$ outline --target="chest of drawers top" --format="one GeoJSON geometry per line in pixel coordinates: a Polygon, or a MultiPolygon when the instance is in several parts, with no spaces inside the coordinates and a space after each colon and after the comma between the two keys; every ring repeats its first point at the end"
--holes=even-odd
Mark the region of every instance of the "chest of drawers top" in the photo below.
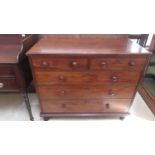
{"type": "Polygon", "coordinates": [[[68,38],[66,34],[66,37],[59,38],[55,37],[45,38],[40,39],[36,45],[31,48],[27,53],[27,55],[44,54],[63,55],[110,55],[115,54],[113,55],[122,54],[146,54],[150,54],[149,52],[142,47],[132,41],[126,37],[118,35],[106,35],[102,37],[98,38],[94,37],[76,37],[68,38]]]}

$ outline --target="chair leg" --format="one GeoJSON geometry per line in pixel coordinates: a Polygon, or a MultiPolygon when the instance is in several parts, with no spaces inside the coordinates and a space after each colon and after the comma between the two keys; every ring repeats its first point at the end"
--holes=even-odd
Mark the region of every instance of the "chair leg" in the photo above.
{"type": "Polygon", "coordinates": [[[32,121],[34,120],[32,113],[32,112],[29,100],[27,92],[23,92],[22,95],[27,108],[31,122],[32,121]]]}

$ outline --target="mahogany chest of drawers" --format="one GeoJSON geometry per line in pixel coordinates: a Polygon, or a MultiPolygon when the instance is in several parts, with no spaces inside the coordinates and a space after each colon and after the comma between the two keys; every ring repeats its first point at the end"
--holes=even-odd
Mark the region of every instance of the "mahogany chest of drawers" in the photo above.
{"type": "Polygon", "coordinates": [[[40,103],[41,111],[41,115],[46,121],[49,117],[80,116],[115,116],[123,118],[125,115],[129,113],[129,109],[133,101],[138,85],[142,79],[147,65],[150,58],[150,53],[138,45],[122,35],[107,35],[100,37],[94,37],[88,35],[85,37],[77,34],[75,37],[68,37],[65,35],[62,37],[51,37],[43,38],[27,52],[30,61],[36,88],[40,103]]]}

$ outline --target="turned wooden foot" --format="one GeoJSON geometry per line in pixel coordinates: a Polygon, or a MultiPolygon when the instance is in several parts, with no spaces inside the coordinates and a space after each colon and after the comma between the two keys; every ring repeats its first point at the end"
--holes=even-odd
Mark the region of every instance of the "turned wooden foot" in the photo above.
{"type": "Polygon", "coordinates": [[[28,96],[26,92],[22,93],[23,98],[27,108],[29,115],[31,121],[35,121],[34,120],[32,113],[30,104],[28,96]]]}
{"type": "Polygon", "coordinates": [[[44,121],[47,121],[51,118],[48,117],[43,117],[44,121]]]}
{"type": "Polygon", "coordinates": [[[126,118],[121,116],[120,119],[120,120],[124,120],[126,118]]]}

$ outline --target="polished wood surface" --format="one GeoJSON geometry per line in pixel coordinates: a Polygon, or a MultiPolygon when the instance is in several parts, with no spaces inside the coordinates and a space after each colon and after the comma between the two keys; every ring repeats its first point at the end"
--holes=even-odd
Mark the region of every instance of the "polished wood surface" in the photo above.
{"type": "Polygon", "coordinates": [[[20,35],[14,35],[8,34],[2,35],[1,33],[0,38],[0,63],[16,63],[18,62],[18,58],[21,51],[21,44],[22,36],[20,35]]]}
{"type": "Polygon", "coordinates": [[[36,88],[40,102],[41,116],[45,117],[60,116],[123,116],[128,113],[137,90],[137,87],[143,77],[144,71],[147,65],[148,60],[152,54],[140,46],[134,43],[126,37],[126,35],[78,35],[55,35],[53,36],[48,36],[44,37],[34,46],[27,53],[30,61],[36,88]]]}
{"type": "Polygon", "coordinates": [[[129,38],[131,36],[128,34],[120,34],[114,35],[116,34],[109,34],[111,35],[107,34],[39,34],[38,37],[39,39],[44,38],[66,38],[64,39],[69,38],[74,38],[72,39],[77,38],[87,38],[85,39],[90,38],[106,38],[104,37],[111,38],[123,38],[121,37],[125,38],[129,38]]]}
{"type": "Polygon", "coordinates": [[[105,37],[101,38],[55,38],[44,38],[40,40],[39,40],[37,44],[31,48],[27,54],[49,54],[62,55],[60,54],[67,55],[92,55],[111,54],[148,54],[149,52],[142,47],[137,44],[126,38],[120,37],[105,37]]]}

